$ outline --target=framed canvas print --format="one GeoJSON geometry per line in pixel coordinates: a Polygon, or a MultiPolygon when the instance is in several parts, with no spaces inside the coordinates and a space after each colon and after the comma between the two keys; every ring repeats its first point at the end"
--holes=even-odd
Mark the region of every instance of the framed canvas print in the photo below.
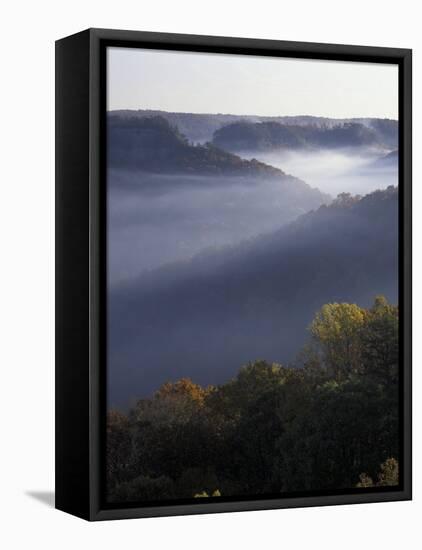
{"type": "Polygon", "coordinates": [[[411,499],[411,50],[91,29],[56,42],[56,508],[92,520],[401,500],[411,499]]]}

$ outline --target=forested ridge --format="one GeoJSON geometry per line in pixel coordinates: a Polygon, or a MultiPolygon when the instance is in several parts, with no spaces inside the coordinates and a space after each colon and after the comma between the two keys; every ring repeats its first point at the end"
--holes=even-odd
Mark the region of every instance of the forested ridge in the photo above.
{"type": "Polygon", "coordinates": [[[248,115],[214,114],[204,114],[172,112],[146,109],[148,110],[117,110],[108,112],[108,118],[115,121],[136,120],[158,116],[167,120],[171,126],[175,127],[191,141],[203,143],[213,140],[213,133],[232,124],[241,123],[257,124],[261,123],[277,123],[284,126],[308,127],[316,129],[321,128],[327,129],[349,124],[357,124],[365,126],[375,132],[378,142],[386,144],[390,147],[396,147],[398,140],[398,121],[390,119],[370,118],[334,118],[302,115],[296,116],[270,116],[248,115]]]}
{"type": "Polygon", "coordinates": [[[398,332],[398,308],[377,295],[372,306],[366,309],[350,303],[328,303],[318,311],[309,327],[309,339],[294,364],[287,366],[258,359],[242,367],[234,378],[221,385],[202,387],[186,377],[165,383],[149,398],[139,400],[127,413],[110,410],[107,419],[107,480],[109,501],[151,501],[178,498],[234,496],[284,493],[397,485],[399,481],[398,332]]]}
{"type": "Polygon", "coordinates": [[[281,148],[290,149],[311,148],[333,148],[378,146],[383,147],[388,146],[376,130],[361,123],[351,122],[339,124],[335,126],[317,126],[289,125],[276,122],[267,122],[253,123],[241,121],[223,127],[214,133],[213,144],[229,151],[258,151],[281,148]]]}
{"type": "Polygon", "coordinates": [[[164,118],[159,116],[141,118],[120,118],[112,117],[108,119],[108,165],[113,168],[132,169],[156,173],[218,175],[230,175],[264,177],[285,177],[283,171],[256,160],[245,160],[236,155],[221,149],[211,143],[193,145],[181,132],[164,118]]]}
{"type": "Polygon", "coordinates": [[[243,242],[236,246],[203,252],[189,261],[176,263],[147,273],[118,287],[109,294],[111,360],[114,368],[109,370],[110,390],[109,397],[112,404],[125,406],[129,398],[149,395],[163,380],[179,378],[179,372],[201,384],[219,384],[235,374],[239,366],[256,357],[264,357],[271,361],[290,362],[304,343],[306,328],[315,312],[325,303],[343,301],[368,306],[376,293],[384,294],[393,304],[397,299],[397,227],[398,189],[392,188],[360,198],[344,194],[330,205],[308,213],[278,231],[243,242]]]}

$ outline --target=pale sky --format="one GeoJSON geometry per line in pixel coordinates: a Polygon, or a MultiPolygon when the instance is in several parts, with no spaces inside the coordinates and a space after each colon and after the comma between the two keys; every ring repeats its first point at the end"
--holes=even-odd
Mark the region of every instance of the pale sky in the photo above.
{"type": "Polygon", "coordinates": [[[155,109],[176,112],[207,113],[272,116],[295,115],[311,115],[337,118],[362,117],[398,118],[398,65],[312,60],[219,54],[179,52],[133,48],[108,48],[107,57],[107,110],[124,109],[155,109]]]}

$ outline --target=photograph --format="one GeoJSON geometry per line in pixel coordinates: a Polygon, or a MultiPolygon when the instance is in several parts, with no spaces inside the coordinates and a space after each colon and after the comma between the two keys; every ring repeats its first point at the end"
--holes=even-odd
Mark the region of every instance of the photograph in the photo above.
{"type": "Polygon", "coordinates": [[[417,469],[422,457],[420,381],[419,315],[422,311],[422,262],[420,202],[421,151],[422,37],[416,2],[405,0],[396,5],[358,0],[344,7],[335,0],[245,3],[216,0],[208,4],[192,0],[32,2],[24,0],[3,6],[2,111],[2,300],[2,461],[0,550],[65,550],[146,548],[150,550],[253,550],[278,548],[320,550],[413,550],[421,538],[422,478],[417,469]]]}
{"type": "Polygon", "coordinates": [[[109,506],[235,500],[401,490],[401,426],[399,156],[399,64],[142,48],[131,45],[106,47],[106,339],[105,496],[109,506]]]}

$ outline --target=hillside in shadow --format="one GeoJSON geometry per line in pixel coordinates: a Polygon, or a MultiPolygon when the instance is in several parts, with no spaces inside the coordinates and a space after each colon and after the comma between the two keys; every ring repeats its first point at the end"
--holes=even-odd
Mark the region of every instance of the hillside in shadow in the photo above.
{"type": "Polygon", "coordinates": [[[294,359],[306,338],[308,326],[314,314],[324,303],[347,302],[368,306],[376,295],[383,294],[393,303],[397,302],[398,244],[398,189],[392,187],[360,198],[342,194],[330,205],[304,215],[289,225],[273,232],[224,249],[196,255],[191,260],[174,263],[117,286],[109,294],[109,398],[111,404],[127,405],[131,398],[148,394],[166,380],[189,376],[202,384],[225,382],[243,363],[259,358],[286,363],[294,359]]]}

